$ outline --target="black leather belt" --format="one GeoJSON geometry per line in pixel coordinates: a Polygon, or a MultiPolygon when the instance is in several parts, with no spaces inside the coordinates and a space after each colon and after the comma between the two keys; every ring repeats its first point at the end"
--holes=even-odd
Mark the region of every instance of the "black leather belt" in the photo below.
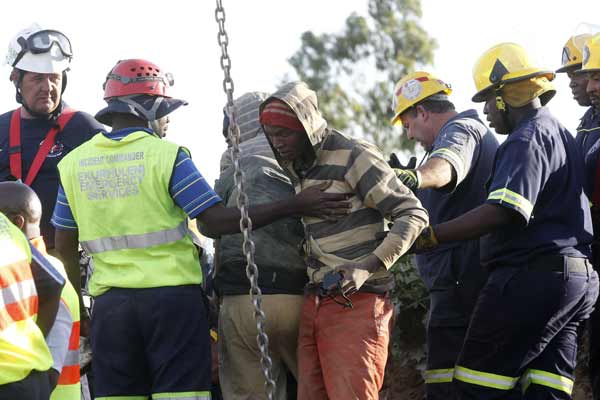
{"type": "Polygon", "coordinates": [[[579,258],[564,256],[553,255],[551,256],[540,256],[527,263],[527,269],[534,271],[549,271],[558,272],[581,273],[588,273],[591,269],[591,263],[585,258],[579,258]]]}

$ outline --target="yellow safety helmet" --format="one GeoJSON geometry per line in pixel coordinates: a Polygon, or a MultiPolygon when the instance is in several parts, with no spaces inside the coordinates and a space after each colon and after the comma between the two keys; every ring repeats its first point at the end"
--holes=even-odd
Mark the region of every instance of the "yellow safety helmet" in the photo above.
{"type": "Polygon", "coordinates": [[[446,97],[451,94],[452,90],[450,85],[445,83],[431,74],[423,71],[417,71],[402,78],[395,86],[393,97],[393,102],[394,116],[391,120],[392,125],[396,125],[401,123],[400,115],[411,107],[425,99],[434,95],[439,94],[446,97]]]}
{"type": "Polygon", "coordinates": [[[600,71],[600,34],[596,34],[588,39],[585,43],[583,51],[583,63],[580,72],[596,72],[600,71]]]}
{"type": "Polygon", "coordinates": [[[498,88],[504,84],[532,78],[538,76],[546,76],[550,82],[554,79],[555,73],[549,70],[543,70],[532,63],[525,51],[520,45],[513,43],[501,43],[487,50],[476,62],[473,69],[473,77],[477,92],[472,99],[473,102],[485,102],[488,91],[494,88],[498,88]]]}
{"type": "Polygon", "coordinates": [[[562,73],[566,72],[571,69],[577,70],[581,68],[582,60],[582,50],[587,39],[588,39],[592,36],[589,34],[581,34],[574,36],[570,37],[566,43],[563,48],[562,55],[562,61],[561,59],[562,66],[556,70],[556,73],[562,73]]]}

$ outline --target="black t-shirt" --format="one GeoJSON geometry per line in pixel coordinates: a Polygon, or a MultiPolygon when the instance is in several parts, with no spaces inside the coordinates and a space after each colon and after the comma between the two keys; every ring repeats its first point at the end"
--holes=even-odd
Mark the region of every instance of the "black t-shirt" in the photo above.
{"type": "MultiPolygon", "coordinates": [[[[41,234],[43,235],[47,248],[54,248],[54,227],[49,223],[54,209],[59,182],[57,165],[62,158],[72,150],[89,139],[100,130],[105,128],[89,114],[78,111],[70,120],[62,131],[57,134],[55,144],[50,150],[36,177],[30,186],[38,195],[42,204],[41,234]]],[[[22,180],[24,181],[41,144],[53,125],[50,121],[39,119],[21,119],[20,125],[21,131],[22,180]]],[[[9,152],[9,133],[12,111],[0,115],[0,181],[15,180],[10,171],[9,152]]]]}

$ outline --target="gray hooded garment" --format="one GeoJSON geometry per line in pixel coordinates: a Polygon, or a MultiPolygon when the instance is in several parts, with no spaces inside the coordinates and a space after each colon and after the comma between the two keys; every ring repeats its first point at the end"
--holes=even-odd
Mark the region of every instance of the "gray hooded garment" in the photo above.
{"type": "Polygon", "coordinates": [[[378,149],[364,140],[348,137],[328,127],[318,108],[316,94],[303,82],[291,82],[282,87],[261,105],[261,110],[273,98],[281,100],[291,108],[300,120],[308,136],[315,158],[312,165],[302,165],[297,161],[293,163],[282,160],[274,148],[275,156],[293,183],[296,192],[325,182],[329,184],[325,192],[350,194],[351,210],[350,214],[334,222],[308,216],[302,219],[306,234],[305,252],[307,256],[309,278],[312,286],[321,281],[326,272],[338,265],[353,261],[359,261],[374,253],[386,266],[372,275],[361,290],[380,293],[391,289],[394,284],[392,275],[388,270],[401,255],[405,253],[428,222],[428,214],[419,201],[398,179],[378,149]],[[394,222],[389,234],[385,235],[385,219],[394,222]]]}
{"type": "MultiPolygon", "coordinates": [[[[274,158],[273,153],[258,120],[258,107],[268,94],[252,92],[245,94],[233,102],[236,110],[235,120],[240,129],[240,163],[245,175],[245,186],[249,201],[253,205],[276,201],[295,195],[290,181],[274,158]]],[[[256,246],[255,261],[259,270],[259,284],[264,294],[301,294],[307,281],[306,268],[300,253],[303,230],[299,218],[289,218],[282,219],[253,231],[253,238],[256,246]]],[[[243,236],[239,234],[221,236],[218,242],[219,264],[216,271],[215,286],[220,295],[229,295],[248,294],[249,284],[245,273],[246,259],[242,250],[243,236]]],[[[234,183],[231,157],[227,149],[221,159],[221,174],[214,188],[227,207],[236,207],[237,191],[234,183]]]]}

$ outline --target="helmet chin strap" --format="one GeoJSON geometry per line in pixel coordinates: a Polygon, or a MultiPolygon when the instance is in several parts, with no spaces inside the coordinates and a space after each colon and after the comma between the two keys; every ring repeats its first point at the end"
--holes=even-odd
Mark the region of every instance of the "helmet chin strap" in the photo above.
{"type": "Polygon", "coordinates": [[[505,102],[501,96],[500,91],[501,87],[495,89],[495,103],[496,107],[500,113],[504,125],[508,131],[507,133],[511,132],[513,128],[508,117],[508,111],[505,102]]]}
{"type": "Polygon", "coordinates": [[[163,100],[163,97],[157,96],[152,106],[149,110],[144,109],[139,103],[132,99],[132,96],[124,96],[119,98],[120,100],[129,104],[134,107],[135,111],[139,113],[147,122],[147,127],[153,130],[158,136],[162,138],[162,134],[156,113],[161,104],[163,100]]]}
{"type": "Polygon", "coordinates": [[[154,120],[152,121],[148,121],[149,128],[153,130],[160,138],[164,137],[164,135],[162,131],[158,120],[154,120]]]}

